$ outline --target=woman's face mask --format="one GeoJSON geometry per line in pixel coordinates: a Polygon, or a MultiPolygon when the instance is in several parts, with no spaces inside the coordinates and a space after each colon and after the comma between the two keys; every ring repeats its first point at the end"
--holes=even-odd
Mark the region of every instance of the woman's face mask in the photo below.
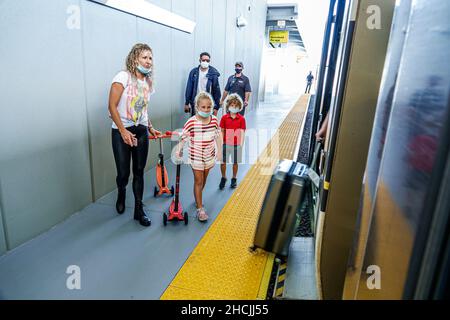
{"type": "Polygon", "coordinates": [[[151,66],[150,68],[146,68],[142,66],[139,63],[137,66],[137,70],[144,75],[149,75],[151,72],[151,66]]]}
{"type": "Polygon", "coordinates": [[[136,69],[142,74],[146,76],[150,74],[152,69],[153,61],[153,57],[151,52],[147,50],[140,53],[139,57],[136,62],[137,64],[136,69]]]}

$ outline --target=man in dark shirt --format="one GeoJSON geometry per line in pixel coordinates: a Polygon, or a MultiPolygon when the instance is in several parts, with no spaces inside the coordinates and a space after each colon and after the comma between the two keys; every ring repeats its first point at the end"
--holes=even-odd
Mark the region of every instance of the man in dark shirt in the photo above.
{"type": "Polygon", "coordinates": [[[251,87],[250,82],[248,77],[244,75],[242,71],[243,71],[244,67],[243,62],[235,62],[235,74],[229,77],[220,103],[222,105],[224,101],[229,94],[237,93],[241,98],[244,102],[244,107],[240,113],[241,115],[245,115],[245,110],[248,105],[251,94],[251,87]]]}
{"type": "Polygon", "coordinates": [[[308,93],[310,93],[311,85],[312,87],[312,82],[314,78],[313,74],[312,76],[312,71],[310,71],[309,75],[307,77],[307,84],[305,92],[305,94],[308,93]]]}

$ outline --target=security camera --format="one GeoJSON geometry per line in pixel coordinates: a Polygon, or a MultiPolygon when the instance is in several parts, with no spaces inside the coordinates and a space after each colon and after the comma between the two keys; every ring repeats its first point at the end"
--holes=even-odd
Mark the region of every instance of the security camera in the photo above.
{"type": "Polygon", "coordinates": [[[245,27],[247,24],[248,23],[246,19],[241,15],[238,17],[237,18],[237,22],[236,20],[237,27],[242,28],[240,27],[245,27]]]}

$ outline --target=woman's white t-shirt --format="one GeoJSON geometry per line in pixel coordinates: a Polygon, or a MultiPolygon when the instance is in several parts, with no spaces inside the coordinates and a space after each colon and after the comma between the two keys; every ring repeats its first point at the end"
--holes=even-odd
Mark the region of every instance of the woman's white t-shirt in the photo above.
{"type": "MultiPolygon", "coordinates": [[[[128,71],[121,71],[113,78],[112,83],[119,83],[123,85],[124,89],[118,105],[118,111],[124,127],[128,127],[142,125],[148,126],[148,110],[149,98],[154,92],[153,86],[150,87],[149,83],[145,80],[133,79],[128,71]]],[[[118,128],[114,122],[112,122],[112,128],[118,128]]]]}

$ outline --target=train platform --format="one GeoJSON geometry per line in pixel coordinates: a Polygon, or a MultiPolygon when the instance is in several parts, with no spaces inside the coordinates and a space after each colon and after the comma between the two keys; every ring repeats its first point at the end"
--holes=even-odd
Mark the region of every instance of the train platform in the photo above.
{"type": "MultiPolygon", "coordinates": [[[[132,219],[133,209],[133,197],[130,183],[127,192],[127,208],[122,216],[115,212],[116,191],[110,193],[45,233],[0,257],[0,299],[265,299],[274,257],[261,251],[254,255],[248,251],[259,212],[272,171],[279,159],[293,157],[309,95],[299,97],[290,96],[279,98],[262,103],[256,111],[246,114],[248,134],[252,134],[258,143],[258,148],[247,148],[246,163],[239,166],[238,187],[232,190],[228,184],[223,191],[219,191],[220,171],[218,167],[211,170],[203,195],[206,209],[211,219],[206,223],[197,222],[192,191],[193,177],[189,166],[183,165],[181,170],[180,199],[189,215],[189,224],[173,223],[163,226],[162,214],[169,206],[171,198],[154,198],[155,173],[153,169],[146,173],[144,203],[153,225],[146,229],[132,219]],[[70,290],[67,285],[74,266],[79,270],[81,290],[70,290]]],[[[175,167],[170,160],[166,162],[171,183],[175,177],[175,167]]]]}

